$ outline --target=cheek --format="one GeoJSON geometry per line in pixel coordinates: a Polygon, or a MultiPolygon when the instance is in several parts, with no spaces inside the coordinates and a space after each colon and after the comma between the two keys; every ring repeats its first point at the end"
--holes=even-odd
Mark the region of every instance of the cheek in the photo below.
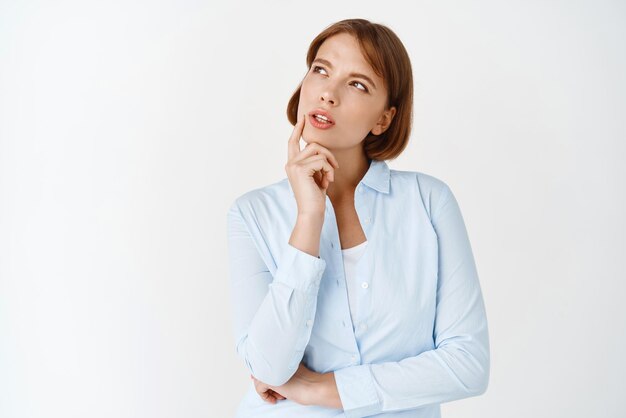
{"type": "Polygon", "coordinates": [[[354,134],[360,138],[365,138],[375,126],[377,119],[376,115],[368,114],[368,112],[364,110],[363,112],[355,112],[351,118],[351,124],[354,130],[354,134]]]}
{"type": "Polygon", "coordinates": [[[301,94],[308,93],[313,83],[311,78],[308,77],[303,80],[301,88],[301,94]]]}

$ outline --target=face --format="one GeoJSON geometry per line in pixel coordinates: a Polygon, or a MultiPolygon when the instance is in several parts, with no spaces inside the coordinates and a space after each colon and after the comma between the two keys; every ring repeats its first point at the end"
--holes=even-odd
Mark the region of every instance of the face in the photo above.
{"type": "Polygon", "coordinates": [[[318,50],[316,57],[302,83],[298,111],[298,115],[306,114],[306,122],[302,137],[307,143],[315,142],[330,149],[343,149],[355,147],[361,147],[361,143],[370,132],[378,136],[388,128],[395,114],[396,108],[385,109],[387,93],[381,78],[377,76],[362,54],[357,39],[350,34],[340,33],[325,40],[318,50]],[[314,114],[323,113],[330,119],[331,123],[316,121],[314,114]]]}

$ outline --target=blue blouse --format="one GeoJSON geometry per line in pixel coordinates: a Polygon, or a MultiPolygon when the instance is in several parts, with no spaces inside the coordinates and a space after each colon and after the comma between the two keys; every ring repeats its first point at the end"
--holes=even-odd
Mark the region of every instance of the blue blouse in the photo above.
{"type": "Polygon", "coordinates": [[[253,381],[238,407],[236,417],[246,417],[440,417],[440,403],[483,394],[488,387],[490,360],[487,318],[478,275],[466,229],[458,203],[450,189],[443,181],[422,172],[391,170],[385,161],[371,160],[368,170],[356,188],[354,199],[356,212],[368,242],[365,252],[356,264],[358,314],[353,323],[350,313],[339,234],[332,204],[328,196],[318,258],[288,244],[297,216],[296,202],[288,179],[247,192],[235,199],[227,213],[233,331],[235,348],[250,373],[263,382],[276,386],[287,383],[302,360],[308,368],[321,373],[333,371],[344,410],[302,405],[288,399],[272,404],[262,400],[255,390],[253,381]]]}

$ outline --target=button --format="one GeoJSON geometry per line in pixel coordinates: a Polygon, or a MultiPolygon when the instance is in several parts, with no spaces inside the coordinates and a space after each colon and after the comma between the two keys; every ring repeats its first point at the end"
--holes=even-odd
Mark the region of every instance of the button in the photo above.
{"type": "Polygon", "coordinates": [[[360,325],[360,329],[364,331],[367,330],[367,325],[365,323],[361,323],[360,325]]]}
{"type": "Polygon", "coordinates": [[[363,193],[364,191],[364,190],[363,186],[359,186],[358,191],[360,192],[358,193],[363,193]]]}
{"type": "Polygon", "coordinates": [[[311,327],[313,323],[313,321],[314,320],[310,319],[306,321],[306,325],[307,327],[311,327]]]}
{"type": "Polygon", "coordinates": [[[369,285],[368,284],[367,282],[362,282],[361,286],[363,287],[361,288],[367,289],[369,285]]]}
{"type": "Polygon", "coordinates": [[[365,223],[369,223],[368,224],[371,222],[371,218],[370,217],[366,217],[365,219],[365,223]]]}
{"type": "Polygon", "coordinates": [[[352,355],[351,358],[352,361],[356,361],[356,355],[352,355]]]}

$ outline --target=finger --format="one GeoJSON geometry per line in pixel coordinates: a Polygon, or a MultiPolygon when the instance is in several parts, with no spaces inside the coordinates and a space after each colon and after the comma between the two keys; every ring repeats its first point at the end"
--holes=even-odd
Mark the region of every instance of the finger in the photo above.
{"type": "Polygon", "coordinates": [[[288,159],[291,160],[300,153],[300,147],[299,143],[305,124],[306,119],[305,115],[298,115],[298,119],[290,137],[288,143],[288,159]]]}
{"type": "Polygon", "coordinates": [[[326,148],[322,146],[317,143],[308,143],[292,161],[294,162],[298,162],[304,159],[313,155],[323,155],[327,157],[327,158],[335,168],[338,168],[339,166],[338,162],[334,155],[326,148]]]}
{"type": "Polygon", "coordinates": [[[322,171],[316,171],[314,175],[313,174],[313,178],[316,184],[322,189],[323,189],[323,186],[324,176],[322,171]]]}
{"type": "Polygon", "coordinates": [[[300,153],[297,158],[304,156],[304,157],[316,154],[322,154],[326,155],[330,162],[337,168],[340,167],[337,160],[330,150],[317,143],[312,142],[307,144],[300,153]]]}
{"type": "Polygon", "coordinates": [[[271,395],[267,392],[265,392],[261,394],[262,399],[267,402],[272,403],[272,399],[271,395]]]}
{"type": "Polygon", "coordinates": [[[327,190],[329,185],[329,181],[327,177],[324,177],[322,181],[322,188],[325,192],[327,190]]]}
{"type": "Polygon", "coordinates": [[[299,166],[306,170],[310,176],[314,176],[316,172],[321,171],[324,176],[327,176],[330,181],[334,181],[334,169],[326,159],[324,155],[314,155],[300,162],[299,166]]]}
{"type": "Polygon", "coordinates": [[[271,390],[271,394],[274,398],[279,399],[284,399],[284,396],[279,393],[275,390],[271,390]]]}
{"type": "Polygon", "coordinates": [[[275,404],[277,401],[277,399],[275,395],[275,392],[271,391],[268,391],[268,399],[270,403],[275,404]]]}

